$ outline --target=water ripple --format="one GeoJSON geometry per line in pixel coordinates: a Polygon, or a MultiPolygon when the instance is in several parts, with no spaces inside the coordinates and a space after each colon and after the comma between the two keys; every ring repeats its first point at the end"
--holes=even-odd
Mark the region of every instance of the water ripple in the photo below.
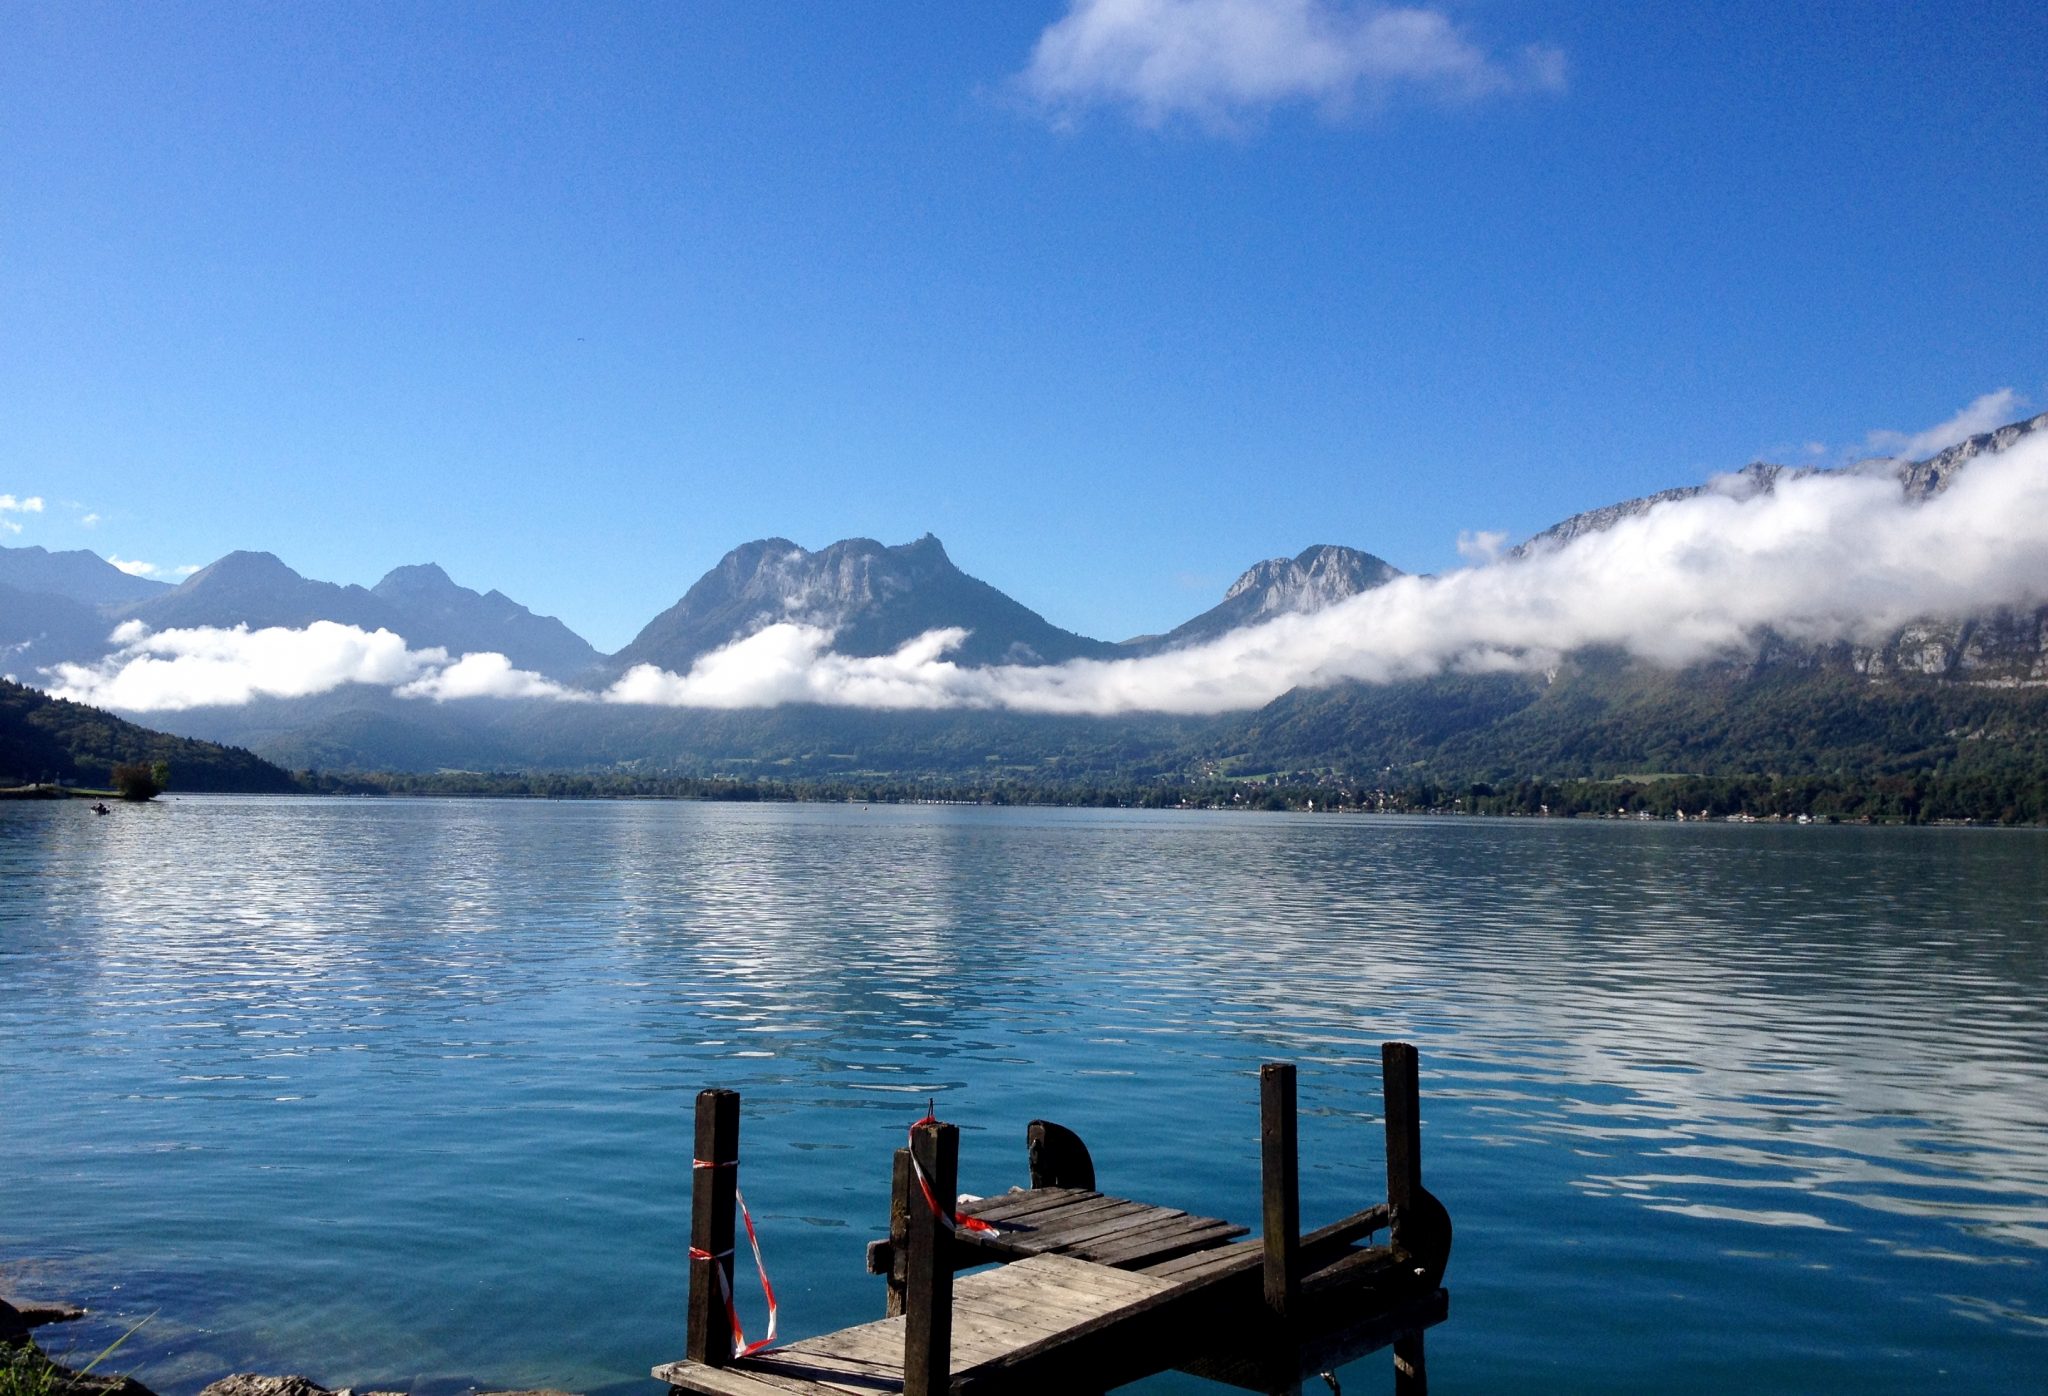
{"type": "Polygon", "coordinates": [[[190,799],[86,821],[67,806],[0,807],[0,1189],[36,1205],[0,1208],[0,1274],[123,1312],[166,1307],[139,1350],[152,1383],[177,1396],[229,1367],[307,1368],[341,1382],[453,1392],[469,1381],[624,1390],[679,1347],[688,1101],[706,1083],[746,1092],[746,1166],[789,1319],[803,1332],[864,1318],[880,1303],[858,1254],[885,1206],[888,1151],[929,1096],[964,1127],[963,1185],[993,1192],[1022,1175],[1021,1122],[1058,1117],[1091,1140],[1105,1183],[1245,1221],[1256,1216],[1256,1064],[1279,1055],[1302,1063],[1303,1211],[1312,1220],[1352,1208],[1381,1188],[1377,1044],[1398,1035],[1422,1046],[1429,1180],[1457,1215],[1456,1321],[1432,1337],[1432,1367],[1447,1390],[1729,1390],[1767,1369],[1805,1391],[2048,1386],[2041,1271],[2048,1228],[2048,841],[2024,834],[1026,811],[190,799]]]}

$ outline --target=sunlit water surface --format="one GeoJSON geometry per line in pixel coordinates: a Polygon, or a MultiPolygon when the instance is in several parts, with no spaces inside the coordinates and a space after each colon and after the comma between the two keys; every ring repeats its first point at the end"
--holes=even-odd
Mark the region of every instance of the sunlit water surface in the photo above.
{"type": "MultiPolygon", "coordinates": [[[[2048,837],[2021,833],[963,809],[180,798],[95,819],[81,804],[0,806],[0,1287],[90,1303],[99,1313],[70,1340],[87,1353],[154,1311],[121,1358],[161,1392],[185,1393],[230,1370],[303,1371],[323,1381],[448,1393],[475,1383],[648,1391],[647,1368],[682,1351],[691,1099],[706,1084],[744,1093],[743,1174],[792,1336],[878,1315],[861,1248],[883,1225],[890,1152],[930,1097],[963,1128],[963,1188],[988,1193],[1024,1180],[1023,1123],[1043,1115],[1085,1136],[1106,1188],[1248,1222],[1257,1216],[1256,1066],[1268,1058],[1301,1063],[1303,1214],[1310,1225],[1384,1196],[1377,1044],[1407,1037],[1422,1049],[1425,1177],[1455,1215],[1451,1320],[1428,1338],[1437,1391],[2048,1391],[2048,837]]],[[[1352,1394],[1391,1387],[1383,1353],[1340,1374],[1352,1394]]],[[[1209,1389],[1168,1375],[1147,1390],[1209,1389]]]]}

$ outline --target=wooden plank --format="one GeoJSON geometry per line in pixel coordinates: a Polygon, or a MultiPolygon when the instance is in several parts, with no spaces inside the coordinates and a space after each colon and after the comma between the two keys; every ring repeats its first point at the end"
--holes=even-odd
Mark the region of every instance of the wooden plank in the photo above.
{"type": "MultiPolygon", "coordinates": [[[[1175,1209],[1094,1194],[1051,1201],[1021,1221],[1011,1218],[994,1223],[1009,1228],[994,1236],[961,1230],[955,1237],[955,1267],[964,1268],[1039,1254],[1069,1252],[1091,1260],[1111,1236],[1121,1237],[1123,1230],[1155,1222],[1227,1227],[1230,1232],[1240,1234],[1245,1229],[1209,1218],[1192,1218],[1175,1209]]],[[[869,1242],[866,1268],[870,1274],[889,1274],[901,1268],[898,1253],[891,1241],[869,1242]]],[[[1141,1259],[1150,1253],[1151,1247],[1133,1247],[1127,1255],[1141,1259]]],[[[1129,1259],[1118,1261],[1121,1268],[1139,1268],[1129,1259]]],[[[1175,1245],[1163,1248],[1179,1254],[1186,1248],[1175,1245]]],[[[980,1215],[972,1207],[960,1209],[968,1215],[980,1215]]]]}
{"type": "Polygon", "coordinates": [[[1046,1207],[1061,1205],[1074,1201],[1091,1199],[1103,1195],[1093,1190],[1061,1187],[1000,1194],[983,1198],[962,1208],[963,1212],[992,1221],[1000,1221],[1005,1218],[1022,1216],[1046,1207]]]}
{"type": "Polygon", "coordinates": [[[1027,1294],[970,1296],[956,1292],[956,1317],[972,1315],[975,1325],[1007,1320],[1023,1326],[1039,1325],[1049,1333],[1093,1317],[1100,1307],[1082,1297],[1054,1290],[1027,1294]]]}
{"type": "Polygon", "coordinates": [[[1414,1288],[1410,1282],[1419,1273],[1403,1254],[1388,1247],[1356,1248],[1310,1274],[1303,1281],[1304,1292],[1320,1296],[1341,1291],[1380,1287],[1395,1282],[1414,1288]]]}
{"type": "MultiPolygon", "coordinates": [[[[961,1373],[954,1383],[954,1396],[1023,1396],[1027,1393],[1104,1390],[1162,1369],[1162,1354],[1184,1339],[1191,1326],[1216,1322],[1231,1307],[1223,1284],[1201,1282],[1166,1284],[1148,1296],[1124,1304],[1098,1318],[1021,1347],[961,1373]]],[[[1128,1271],[1107,1271],[1128,1278],[1147,1278],[1128,1271]]],[[[1248,1266],[1239,1278],[1248,1281],[1255,1271],[1248,1266]]]]}
{"type": "Polygon", "coordinates": [[[1115,1300],[1064,1278],[1040,1279],[1028,1276],[1024,1282],[1013,1281],[1000,1289],[985,1287],[956,1289],[956,1311],[965,1312],[968,1308],[990,1315],[1041,1308],[1055,1317],[1066,1315],[1082,1318],[1093,1317],[1115,1300]]]}
{"type": "Polygon", "coordinates": [[[901,1373],[896,1369],[879,1370],[847,1369],[832,1359],[793,1355],[787,1350],[778,1350],[772,1354],[760,1354],[744,1360],[741,1369],[748,1375],[772,1384],[776,1390],[813,1396],[897,1396],[901,1389],[901,1373]]]}
{"type": "Polygon", "coordinates": [[[1256,1240],[1234,1242],[1167,1260],[1155,1265],[1142,1267],[1142,1273],[1178,1281],[1212,1270],[1229,1268],[1243,1256],[1260,1253],[1261,1243],[1256,1240]]]}
{"type": "Polygon", "coordinates": [[[688,1361],[667,1364],[654,1368],[652,1374],[655,1379],[669,1384],[671,1389],[697,1393],[701,1396],[781,1396],[788,1392],[820,1389],[809,1383],[794,1387],[786,1382],[773,1380],[766,1376],[727,1368],[715,1368],[688,1361]]]}
{"type": "Polygon", "coordinates": [[[1215,1248],[1244,1235],[1247,1228],[1230,1223],[1211,1220],[1201,1225],[1118,1237],[1114,1243],[1077,1252],[1083,1258],[1120,1268],[1143,1269],[1162,1261],[1215,1248]]]}
{"type": "Polygon", "coordinates": [[[1130,1224],[1097,1236],[1086,1238],[1064,1248],[1065,1252],[1098,1263],[1113,1263],[1106,1257],[1126,1249],[1137,1255],[1155,1244],[1168,1243],[1177,1238],[1218,1229],[1224,1232],[1244,1230],[1218,1220],[1181,1215],[1158,1218],[1141,1218],[1130,1224]]]}
{"type": "MultiPolygon", "coordinates": [[[[1300,1256],[1304,1270],[1319,1269],[1342,1255],[1355,1240],[1388,1227],[1388,1208],[1382,1203],[1347,1216],[1308,1233],[1302,1238],[1300,1256]]],[[[1244,1263],[1243,1257],[1260,1255],[1261,1246],[1258,1241],[1233,1243],[1165,1262],[1156,1267],[1147,1267],[1146,1272],[1161,1278],[1179,1278],[1197,1275],[1213,1270],[1229,1270],[1244,1263]]]]}
{"type": "Polygon", "coordinates": [[[1291,1063],[1269,1062],[1261,1067],[1261,1169],[1264,1299],[1268,1311],[1284,1322],[1293,1313],[1299,1281],[1299,1206],[1295,1068],[1291,1063]]]}
{"type": "Polygon", "coordinates": [[[1157,1216],[1161,1210],[1139,1203],[1106,1198],[1102,1203],[1089,1204],[1058,1212],[1043,1225],[1025,1228],[984,1241],[984,1245],[1013,1248],[1025,1255],[1044,1253],[1081,1240],[1142,1223],[1157,1216]]]}
{"type": "Polygon", "coordinates": [[[983,1234],[984,1242],[999,1245],[1004,1237],[1031,1237],[1074,1226],[1092,1218],[1122,1214],[1148,1205],[1098,1194],[1087,1198],[1075,1200],[1019,1217],[988,1219],[1003,1234],[992,1239],[983,1234]]]}

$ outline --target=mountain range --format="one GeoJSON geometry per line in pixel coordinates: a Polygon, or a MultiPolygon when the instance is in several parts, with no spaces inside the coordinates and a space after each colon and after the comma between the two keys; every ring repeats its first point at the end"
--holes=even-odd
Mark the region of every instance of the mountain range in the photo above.
{"type": "Polygon", "coordinates": [[[617,653],[606,657],[557,619],[538,615],[495,590],[482,594],[459,585],[434,563],[398,567],[369,589],[305,578],[269,552],[234,551],[174,586],[129,577],[91,553],[0,548],[0,668],[24,679],[60,662],[88,663],[110,653],[113,627],[137,620],[153,631],[202,627],[300,628],[320,620],[399,634],[410,647],[504,654],[513,666],[564,682],[598,685],[642,663],[682,674],[704,655],[781,621],[831,630],[833,650],[856,657],[886,654],[932,629],[959,628],[967,635],[951,656],[961,664],[1055,664],[1078,658],[1115,659],[1192,645],[1281,613],[1311,611],[1401,575],[1382,559],[1350,548],[1325,545],[1253,565],[1232,586],[1221,603],[1168,633],[1114,644],[1066,631],[954,564],[938,538],[928,534],[911,543],[889,547],[870,539],[846,539],[814,552],[777,537],[736,547],[617,653]]]}
{"type": "MultiPolygon", "coordinates": [[[[169,731],[243,745],[287,765],[332,768],[588,768],[704,771],[733,767],[804,774],[847,769],[1015,771],[1036,776],[1229,768],[1370,771],[1404,764],[1461,773],[1782,767],[1796,752],[1765,729],[1803,730],[1808,706],[1844,713],[1839,730],[1815,724],[1804,747],[1852,762],[1953,759],[1977,731],[2030,732],[2048,673],[2048,609],[1924,619],[1874,644],[1809,645],[1766,634],[1756,652],[1673,675],[1589,652],[1544,677],[1444,678],[1378,685],[1342,683],[1292,691],[1258,712],[1210,718],[1041,718],[993,712],[887,713],[800,706],[733,712],[485,699],[433,704],[354,684],[316,696],[147,715],[169,731]],[[2027,691],[1983,701],[1940,689],[1961,679],[2027,691]]],[[[930,534],[904,545],[849,538],[813,552],[780,537],[737,546],[617,653],[604,656],[556,618],[537,615],[501,593],[469,590],[431,563],[396,568],[370,589],[306,579],[270,553],[233,552],[174,587],[128,576],[90,553],[0,548],[0,671],[27,678],[58,662],[91,662],[109,653],[113,627],[134,620],[152,628],[300,626],[323,620],[400,634],[410,647],[504,654],[513,666],[590,691],[643,664],[682,674],[705,655],[779,621],[817,627],[844,656],[880,656],[937,627],[967,632],[950,658],[959,665],[1034,665],[1152,655],[1194,645],[1280,615],[1312,612],[1402,576],[1385,560],[1355,548],[1323,544],[1249,566],[1215,606],[1165,633],[1112,643],[1071,633],[957,567],[930,534]]],[[[1512,551],[1509,567],[1666,502],[1706,493],[1763,494],[1814,470],[1759,462],[1712,481],[1604,506],[1565,519],[1512,551]]],[[[1924,461],[1873,459],[1845,469],[1895,480],[1910,499],[1939,495],[1972,460],[2048,427],[2047,414],[1969,439],[1924,461]]]]}

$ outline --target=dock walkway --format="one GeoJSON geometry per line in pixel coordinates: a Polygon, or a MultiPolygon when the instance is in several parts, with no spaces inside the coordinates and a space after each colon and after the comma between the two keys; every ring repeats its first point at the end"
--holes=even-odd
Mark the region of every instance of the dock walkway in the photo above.
{"type": "Polygon", "coordinates": [[[1405,1043],[1385,1046],[1389,1199],[1303,1235],[1298,1228],[1293,1067],[1270,1063],[1261,1073],[1263,1237],[1248,1240],[1246,1226],[1099,1192],[1084,1144],[1060,1126],[1034,1120],[1027,1133],[1033,1186],[943,1210],[934,1199],[956,1197],[958,1130],[935,1120],[921,1122],[895,1163],[889,1238],[869,1246],[868,1269],[887,1278],[885,1318],[746,1355],[735,1354],[730,1309],[738,1111],[734,1093],[710,1090],[699,1096],[688,1357],[653,1369],[674,1391],[716,1396],[996,1396],[1032,1392],[1099,1392],[1168,1369],[1182,1369],[1258,1392],[1296,1391],[1302,1378],[1392,1343],[1396,1386],[1401,1396],[1426,1393],[1421,1331],[1447,1317],[1449,1297],[1439,1286],[1450,1247],[1449,1215],[1421,1185],[1415,1054],[1405,1043]],[[1380,1230],[1390,1233],[1385,1245],[1362,1244],[1380,1230]]]}

